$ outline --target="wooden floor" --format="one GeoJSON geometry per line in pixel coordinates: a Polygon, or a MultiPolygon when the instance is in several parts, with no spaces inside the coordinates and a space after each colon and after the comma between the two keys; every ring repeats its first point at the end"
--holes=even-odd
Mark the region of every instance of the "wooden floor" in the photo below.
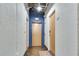
{"type": "Polygon", "coordinates": [[[48,54],[48,51],[46,47],[45,48],[37,47],[31,47],[33,48],[28,48],[28,49],[25,54],[25,56],[44,56],[48,54]]]}

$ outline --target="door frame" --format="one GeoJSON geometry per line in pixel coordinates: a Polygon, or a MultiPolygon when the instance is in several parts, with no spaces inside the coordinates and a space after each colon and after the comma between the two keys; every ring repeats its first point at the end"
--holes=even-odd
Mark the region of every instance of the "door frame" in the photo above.
{"type": "MultiPolygon", "coordinates": [[[[41,47],[42,45],[42,23],[40,22],[36,23],[38,22],[32,22],[32,27],[34,23],[35,24],[41,24],[41,47]]],[[[33,30],[33,28],[31,29],[33,30]]],[[[34,31],[32,31],[32,32],[33,32],[34,31]]],[[[33,38],[33,35],[32,36],[33,38]]],[[[33,40],[33,39],[32,38],[32,40],[33,40]]]]}
{"type": "MultiPolygon", "coordinates": [[[[29,22],[29,48],[32,48],[32,25],[33,21],[31,17],[28,19],[30,19],[29,22]]],[[[44,31],[44,17],[40,18],[43,20],[41,21],[42,27],[42,48],[44,48],[45,47],[44,42],[44,34],[45,36],[44,31]]]]}
{"type": "MultiPolygon", "coordinates": [[[[50,18],[52,15],[55,14],[55,10],[52,11],[52,13],[49,15],[49,35],[50,35],[50,18]]],[[[56,49],[55,49],[55,54],[54,54],[50,52],[51,54],[55,56],[56,53],[56,49]]],[[[50,39],[50,36],[49,36],[49,39],[50,39]]],[[[50,44],[49,44],[50,47],[50,44]]],[[[54,20],[54,21],[56,21],[54,20]]],[[[49,42],[50,42],[50,41],[49,42]]],[[[56,44],[55,44],[56,45],[56,44]]],[[[55,47],[56,47],[56,46],[55,47]]],[[[50,49],[50,48],[49,48],[50,49]]]]}

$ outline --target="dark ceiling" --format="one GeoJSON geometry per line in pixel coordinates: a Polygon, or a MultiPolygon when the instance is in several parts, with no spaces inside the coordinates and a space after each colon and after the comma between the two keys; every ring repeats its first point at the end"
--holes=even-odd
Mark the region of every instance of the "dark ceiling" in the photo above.
{"type": "Polygon", "coordinates": [[[47,8],[48,4],[48,3],[24,3],[26,8],[30,8],[28,9],[38,7],[39,4],[40,4],[40,5],[42,8],[42,12],[45,12],[47,8]],[[26,7],[26,5],[27,5],[27,6],[26,7]]]}

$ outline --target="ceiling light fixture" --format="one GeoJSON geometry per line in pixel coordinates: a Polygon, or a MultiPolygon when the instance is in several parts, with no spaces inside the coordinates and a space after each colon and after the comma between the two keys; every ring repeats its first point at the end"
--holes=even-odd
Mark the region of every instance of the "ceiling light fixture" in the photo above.
{"type": "Polygon", "coordinates": [[[37,9],[38,12],[42,11],[42,6],[41,8],[40,4],[39,2],[37,9]]]}
{"type": "Polygon", "coordinates": [[[40,20],[38,19],[40,18],[35,18],[36,21],[40,20]]]}

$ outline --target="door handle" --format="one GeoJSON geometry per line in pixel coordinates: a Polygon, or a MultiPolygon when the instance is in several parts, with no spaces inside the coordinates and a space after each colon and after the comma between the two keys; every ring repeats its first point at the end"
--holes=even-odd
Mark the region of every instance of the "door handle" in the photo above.
{"type": "Polygon", "coordinates": [[[51,30],[49,30],[49,33],[51,33],[51,30]]]}
{"type": "Polygon", "coordinates": [[[51,30],[49,30],[49,35],[51,35],[51,30]]]}

